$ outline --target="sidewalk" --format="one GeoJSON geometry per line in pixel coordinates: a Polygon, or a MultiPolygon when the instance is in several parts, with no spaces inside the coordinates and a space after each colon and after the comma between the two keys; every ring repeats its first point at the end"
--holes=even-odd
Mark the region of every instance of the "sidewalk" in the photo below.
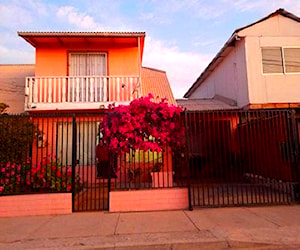
{"type": "Polygon", "coordinates": [[[300,249],[300,205],[288,206],[261,207],[251,208],[222,208],[196,209],[192,211],[137,212],[133,213],[109,213],[105,212],[75,213],[71,215],[27,217],[5,218],[0,218],[0,249],[133,249],[256,249],[300,249]]]}

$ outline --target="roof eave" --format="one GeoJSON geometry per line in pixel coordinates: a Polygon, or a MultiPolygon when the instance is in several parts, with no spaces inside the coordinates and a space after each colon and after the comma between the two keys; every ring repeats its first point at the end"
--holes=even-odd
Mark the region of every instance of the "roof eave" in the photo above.
{"type": "Polygon", "coordinates": [[[145,37],[145,32],[39,32],[21,31],[17,31],[18,35],[24,38],[27,37],[80,37],[84,36],[89,37],[145,37]]]}

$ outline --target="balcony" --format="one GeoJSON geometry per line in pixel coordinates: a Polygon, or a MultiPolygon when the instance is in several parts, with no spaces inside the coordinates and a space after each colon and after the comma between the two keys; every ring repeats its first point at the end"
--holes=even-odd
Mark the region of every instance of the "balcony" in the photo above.
{"type": "Polygon", "coordinates": [[[25,87],[25,111],[42,110],[63,110],[86,109],[94,109],[105,108],[110,104],[114,103],[119,104],[127,104],[134,99],[139,97],[140,78],[137,76],[57,76],[53,77],[27,77],[25,87]]]}

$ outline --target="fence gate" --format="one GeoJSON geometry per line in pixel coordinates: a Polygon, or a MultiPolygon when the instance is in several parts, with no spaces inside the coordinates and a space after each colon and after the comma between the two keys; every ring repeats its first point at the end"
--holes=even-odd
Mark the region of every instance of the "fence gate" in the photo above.
{"type": "Polygon", "coordinates": [[[66,131],[72,131],[72,147],[68,147],[68,145],[61,143],[64,148],[63,152],[70,151],[68,155],[72,155],[69,159],[72,165],[73,183],[73,211],[84,211],[107,210],[108,208],[109,184],[108,165],[100,164],[97,158],[100,155],[108,155],[105,151],[104,147],[99,147],[99,142],[101,138],[101,134],[99,131],[99,126],[100,122],[103,117],[103,114],[90,114],[77,114],[72,118],[72,122],[67,125],[63,124],[62,133],[66,134],[66,131]],[[70,125],[70,129],[66,127],[70,125]]]}
{"type": "Polygon", "coordinates": [[[191,200],[192,206],[230,206],[264,204],[271,204],[294,203],[299,197],[299,184],[298,180],[299,174],[297,168],[298,145],[297,132],[292,111],[273,110],[275,111],[224,111],[190,112],[185,113],[186,124],[188,160],[190,169],[191,200]]]}

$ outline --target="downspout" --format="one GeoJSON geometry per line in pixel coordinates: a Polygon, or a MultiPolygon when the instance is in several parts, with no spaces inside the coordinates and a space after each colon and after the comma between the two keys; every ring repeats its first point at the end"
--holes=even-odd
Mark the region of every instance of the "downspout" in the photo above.
{"type": "Polygon", "coordinates": [[[142,91],[141,76],[141,57],[140,53],[141,55],[140,41],[140,37],[138,37],[138,77],[139,77],[136,89],[137,93],[137,95],[138,99],[141,95],[142,91]]]}

